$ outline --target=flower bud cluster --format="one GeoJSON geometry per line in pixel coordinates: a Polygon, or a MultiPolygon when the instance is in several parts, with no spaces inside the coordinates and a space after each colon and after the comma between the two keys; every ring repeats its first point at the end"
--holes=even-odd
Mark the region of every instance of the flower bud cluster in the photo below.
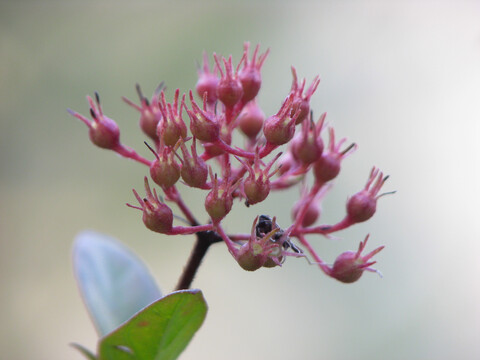
{"type": "MultiPolygon", "coordinates": [[[[356,281],[365,270],[372,271],[370,258],[384,247],[378,248],[365,256],[360,255],[367,241],[362,242],[357,252],[345,252],[330,266],[321,259],[307,237],[329,236],[333,233],[370,219],[376,211],[380,190],[388,177],[374,167],[364,188],[347,200],[345,218],[334,224],[317,224],[322,218],[321,203],[341,171],[343,160],[357,149],[355,143],[345,147],[346,138],[336,141],[334,129],[327,124],[325,112],[318,119],[314,117],[310,102],[320,82],[318,75],[307,88],[306,79],[299,80],[295,67],[291,68],[293,79],[291,86],[277,111],[266,116],[259,104],[258,95],[262,86],[261,70],[270,51],[261,54],[258,44],[250,57],[250,43],[245,43],[240,61],[235,63],[232,56],[223,57],[213,53],[213,67],[210,66],[208,57],[204,52],[203,63],[198,69],[198,80],[194,89],[182,94],[178,88],[174,91],[171,102],[163,84],[158,87],[149,101],[138,86],[139,106],[126,98],[122,99],[140,113],[139,126],[154,144],[146,143],[152,154],[149,159],[140,155],[134,150],[121,144],[119,126],[104,114],[97,93],[95,101],[88,96],[92,121],[73,111],[68,111],[88,126],[90,139],[96,145],[148,166],[150,178],[163,191],[165,202],[144,178],[146,196],[143,200],[134,189],[133,192],[140,206],[127,205],[142,211],[144,226],[153,231],[169,235],[210,233],[223,240],[229,251],[243,269],[251,271],[264,267],[280,267],[287,257],[303,257],[315,264],[327,275],[345,283],[356,281]],[[271,193],[288,189],[297,186],[301,189],[301,196],[292,206],[292,223],[284,230],[278,225],[275,218],[255,213],[255,204],[267,201],[271,193]],[[235,207],[244,204],[250,208],[254,219],[250,234],[226,234],[224,221],[235,207]],[[179,185],[191,187],[203,193],[206,222],[201,226],[178,189],[179,185]],[[172,206],[177,209],[190,225],[186,227],[174,225],[172,206]],[[235,144],[239,138],[232,136],[237,132],[244,137],[243,143],[235,144]]],[[[275,212],[275,204],[270,211],[275,212]]]]}

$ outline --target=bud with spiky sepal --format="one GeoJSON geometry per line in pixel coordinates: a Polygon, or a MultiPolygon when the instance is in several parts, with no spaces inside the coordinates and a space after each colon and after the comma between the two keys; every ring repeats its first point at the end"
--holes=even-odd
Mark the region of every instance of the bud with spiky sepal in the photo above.
{"type": "Polygon", "coordinates": [[[291,107],[294,96],[294,94],[290,94],[283,103],[278,113],[266,119],[265,121],[263,130],[265,137],[269,143],[276,145],[282,145],[288,142],[293,138],[295,131],[295,122],[299,112],[298,112],[291,116],[291,107]]]}
{"type": "Polygon", "coordinates": [[[145,190],[148,197],[142,199],[134,188],[133,192],[141,207],[139,207],[129,204],[127,206],[143,211],[143,215],[142,220],[147,228],[155,232],[167,234],[172,229],[173,219],[173,214],[170,208],[162,202],[160,200],[154,188],[153,190],[153,194],[150,188],[147,177],[144,178],[145,190]]]}
{"type": "Polygon", "coordinates": [[[364,271],[377,272],[378,274],[378,271],[370,267],[377,262],[375,261],[369,261],[373,256],[382,250],[385,246],[380,246],[366,255],[362,256],[361,254],[367,243],[369,236],[368,234],[364,241],[360,243],[357,252],[349,251],[343,253],[338,256],[330,270],[328,275],[344,283],[352,283],[358,280],[362,275],[364,271]]]}
{"type": "Polygon", "coordinates": [[[187,112],[191,120],[190,125],[190,129],[193,135],[198,139],[202,141],[209,142],[215,142],[219,137],[220,125],[216,118],[215,114],[207,111],[207,101],[206,94],[204,94],[203,103],[203,110],[199,107],[193,98],[193,94],[190,90],[189,95],[192,106],[192,110],[186,109],[187,112]]]}

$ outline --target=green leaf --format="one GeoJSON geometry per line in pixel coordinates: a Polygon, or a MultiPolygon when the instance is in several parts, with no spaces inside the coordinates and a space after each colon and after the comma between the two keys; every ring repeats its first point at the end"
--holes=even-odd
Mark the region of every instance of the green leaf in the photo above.
{"type": "Polygon", "coordinates": [[[127,248],[112,238],[92,231],[86,231],[81,233],[76,237],[73,254],[74,259],[74,270],[82,296],[98,332],[102,336],[114,330],[143,308],[161,297],[161,294],[146,266],[127,248]]]}
{"type": "Polygon", "coordinates": [[[204,320],[207,310],[207,305],[200,290],[183,290],[168,295],[144,309],[116,330],[101,340],[98,351],[100,360],[172,360],[177,358],[187,345],[204,320]]]}

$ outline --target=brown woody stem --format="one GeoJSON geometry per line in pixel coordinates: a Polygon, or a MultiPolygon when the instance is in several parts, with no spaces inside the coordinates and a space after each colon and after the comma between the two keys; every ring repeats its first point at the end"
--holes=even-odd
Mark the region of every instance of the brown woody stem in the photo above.
{"type": "Polygon", "coordinates": [[[183,272],[176,286],[176,290],[188,289],[191,285],[200,265],[210,246],[211,245],[217,242],[221,242],[222,238],[214,231],[204,231],[196,233],[197,238],[191,253],[183,272]]]}

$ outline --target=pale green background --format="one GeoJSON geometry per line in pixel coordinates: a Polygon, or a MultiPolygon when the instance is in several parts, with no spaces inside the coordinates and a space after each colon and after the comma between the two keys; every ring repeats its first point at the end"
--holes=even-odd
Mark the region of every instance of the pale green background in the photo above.
{"type": "MultiPolygon", "coordinates": [[[[208,255],[193,285],[204,290],[210,309],[205,323],[181,359],[459,359],[480,359],[480,242],[478,222],[479,182],[480,2],[403,1],[215,2],[52,1],[40,2],[2,1],[0,11],[0,358],[12,360],[59,360],[83,358],[67,345],[75,341],[94,349],[97,336],[80,299],[71,271],[71,244],[76,233],[89,227],[118,237],[144,258],[165,292],[172,291],[193,242],[191,238],[159,236],[143,228],[139,213],[123,205],[133,200],[132,187],[140,188],[146,168],[90,145],[85,126],[65,112],[68,107],[87,114],[85,95],[100,91],[105,111],[121,125],[123,141],[149,156],[137,127],[137,114],[119,99],[123,94],[135,100],[134,83],[140,82],[148,95],[162,79],[171,90],[178,87],[184,92],[196,82],[194,62],[206,50],[239,58],[244,40],[272,49],[264,68],[264,86],[259,100],[268,115],[275,111],[291,85],[290,64],[310,81],[318,72],[323,80],[311,103],[317,115],[324,111],[339,134],[359,143],[359,151],[346,161],[337,185],[325,202],[323,220],[330,223],[343,217],[345,199],[363,186],[372,164],[392,175],[384,190],[398,190],[398,194],[380,200],[377,214],[371,221],[339,234],[342,240],[311,239],[322,256],[330,263],[342,251],[355,248],[367,233],[371,233],[370,249],[384,243],[387,248],[376,257],[384,279],[370,273],[349,287],[332,280],[302,260],[288,259],[283,268],[249,273],[240,270],[223,245],[217,245],[208,255]]],[[[239,203],[228,226],[231,231],[248,231],[253,217],[261,212],[279,216],[281,225],[289,225],[289,209],[297,194],[294,190],[247,210],[239,203]]],[[[195,191],[186,195],[199,215],[203,206],[195,191]]]]}

